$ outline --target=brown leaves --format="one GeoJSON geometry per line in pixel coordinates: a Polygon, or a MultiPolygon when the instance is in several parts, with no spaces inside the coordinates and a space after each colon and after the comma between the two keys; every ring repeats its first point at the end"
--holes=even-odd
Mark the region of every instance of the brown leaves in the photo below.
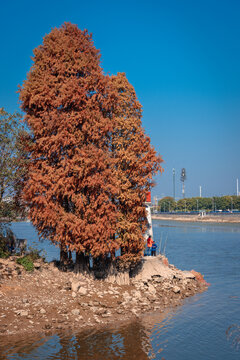
{"type": "Polygon", "coordinates": [[[142,253],[143,247],[143,234],[145,230],[146,223],[145,200],[145,193],[150,190],[153,185],[152,176],[162,169],[160,165],[162,161],[161,157],[157,156],[155,151],[150,144],[150,139],[145,134],[141,124],[142,108],[136,96],[134,89],[129,83],[124,73],[118,73],[117,76],[111,76],[111,82],[113,87],[117,94],[117,102],[115,103],[114,114],[115,125],[112,142],[112,150],[115,158],[120,190],[117,201],[120,217],[119,215],[118,229],[122,242],[122,261],[129,261],[129,258],[138,258],[142,253]]]}
{"type": "Polygon", "coordinates": [[[52,30],[43,40],[43,44],[34,50],[34,63],[20,91],[21,108],[26,112],[25,120],[33,132],[33,141],[30,150],[29,178],[25,185],[24,196],[30,207],[30,215],[40,234],[73,250],[90,253],[95,257],[114,254],[116,248],[122,246],[123,258],[132,259],[139,258],[143,248],[143,232],[145,231],[146,217],[144,204],[145,194],[153,185],[152,176],[161,169],[161,158],[157,156],[141,126],[141,105],[138,101],[133,87],[128,82],[124,73],[110,78],[101,72],[99,51],[95,49],[91,37],[87,31],[81,31],[74,25],[66,23],[61,28],[52,30]]]}

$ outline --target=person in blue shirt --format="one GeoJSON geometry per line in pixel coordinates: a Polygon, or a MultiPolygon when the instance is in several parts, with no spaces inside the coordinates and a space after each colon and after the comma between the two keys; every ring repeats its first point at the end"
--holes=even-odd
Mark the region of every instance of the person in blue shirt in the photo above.
{"type": "Polygon", "coordinates": [[[151,254],[152,256],[156,256],[157,245],[156,245],[155,241],[153,241],[151,250],[151,254]]]}

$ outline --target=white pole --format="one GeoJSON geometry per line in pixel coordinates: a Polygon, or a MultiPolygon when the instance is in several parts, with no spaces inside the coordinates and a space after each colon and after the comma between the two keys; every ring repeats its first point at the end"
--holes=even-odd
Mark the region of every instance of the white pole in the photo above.
{"type": "Polygon", "coordinates": [[[200,198],[202,195],[202,187],[200,185],[199,190],[200,188],[200,198]]]}
{"type": "Polygon", "coordinates": [[[237,179],[237,196],[239,196],[239,192],[238,181],[238,177],[237,179]]]}

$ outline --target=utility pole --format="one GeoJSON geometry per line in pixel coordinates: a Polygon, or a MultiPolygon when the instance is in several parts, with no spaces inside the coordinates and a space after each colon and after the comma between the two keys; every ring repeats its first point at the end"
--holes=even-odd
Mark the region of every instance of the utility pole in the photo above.
{"type": "Polygon", "coordinates": [[[175,170],[174,167],[172,171],[173,173],[173,198],[175,202],[175,170]]]}
{"type": "Polygon", "coordinates": [[[239,196],[239,192],[238,181],[238,177],[237,179],[237,196],[239,196]]]}
{"type": "Polygon", "coordinates": [[[158,211],[158,202],[159,198],[156,196],[155,195],[154,200],[153,210],[156,212],[158,211]]]}
{"type": "Polygon", "coordinates": [[[201,184],[199,188],[200,192],[200,197],[202,197],[202,189],[201,184]]]}
{"type": "Polygon", "coordinates": [[[180,179],[182,182],[182,193],[184,199],[185,197],[185,186],[184,182],[186,179],[186,171],[184,167],[181,172],[181,176],[180,179]]]}

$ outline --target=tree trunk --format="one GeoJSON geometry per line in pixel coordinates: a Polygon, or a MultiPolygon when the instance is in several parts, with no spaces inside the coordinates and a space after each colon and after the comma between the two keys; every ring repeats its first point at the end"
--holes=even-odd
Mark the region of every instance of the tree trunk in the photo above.
{"type": "Polygon", "coordinates": [[[68,264],[68,252],[66,248],[66,247],[61,244],[60,245],[60,267],[65,268],[68,264]]]}
{"type": "Polygon", "coordinates": [[[0,184],[0,201],[2,201],[4,192],[4,184],[2,181],[0,184]]]}
{"type": "Polygon", "coordinates": [[[84,253],[82,252],[77,252],[76,255],[76,261],[75,265],[74,270],[76,273],[80,273],[84,275],[88,275],[90,274],[89,265],[89,257],[84,255],[84,253]]]}
{"type": "Polygon", "coordinates": [[[128,269],[120,271],[117,268],[115,262],[112,262],[106,273],[105,277],[105,281],[111,283],[115,283],[119,285],[128,285],[130,284],[130,280],[129,271],[128,269]]]}

